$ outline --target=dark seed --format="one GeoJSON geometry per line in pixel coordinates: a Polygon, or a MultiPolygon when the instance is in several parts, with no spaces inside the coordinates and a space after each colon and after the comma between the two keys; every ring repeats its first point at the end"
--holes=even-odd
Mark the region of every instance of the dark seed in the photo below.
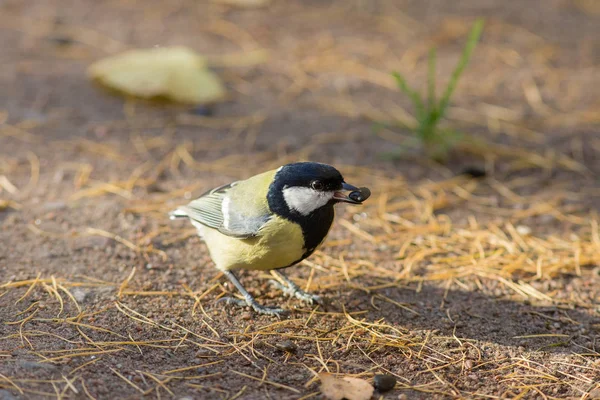
{"type": "Polygon", "coordinates": [[[52,42],[58,46],[69,46],[74,44],[75,42],[72,38],[61,36],[56,36],[52,37],[49,37],[48,40],[52,42]]]}
{"type": "Polygon", "coordinates": [[[374,375],[374,384],[375,389],[381,393],[386,392],[393,389],[396,383],[396,379],[393,375],[385,374],[374,375]]]}
{"type": "Polygon", "coordinates": [[[203,116],[208,117],[213,116],[214,112],[212,107],[204,105],[200,105],[190,110],[191,114],[199,116],[203,116]]]}
{"type": "Polygon", "coordinates": [[[463,169],[461,173],[463,175],[467,175],[473,178],[481,178],[486,176],[486,170],[480,167],[471,166],[463,169]]]}
{"type": "Polygon", "coordinates": [[[370,190],[365,187],[361,187],[358,191],[354,191],[349,194],[349,198],[354,201],[359,202],[363,202],[369,198],[371,194],[370,190]]]}
{"type": "Polygon", "coordinates": [[[297,347],[296,344],[289,340],[285,340],[275,346],[281,350],[291,353],[295,353],[297,351],[297,347]]]}

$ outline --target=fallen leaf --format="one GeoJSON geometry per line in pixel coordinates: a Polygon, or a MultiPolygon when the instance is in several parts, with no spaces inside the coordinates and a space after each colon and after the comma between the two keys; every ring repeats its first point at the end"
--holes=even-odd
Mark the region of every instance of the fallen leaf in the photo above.
{"type": "Polygon", "coordinates": [[[264,7],[270,4],[272,0],[212,0],[217,3],[240,7],[243,8],[257,8],[264,7]]]}
{"type": "Polygon", "coordinates": [[[597,0],[575,0],[574,2],[575,6],[582,10],[582,11],[593,14],[600,14],[600,5],[597,0]]]}
{"type": "Polygon", "coordinates": [[[374,390],[373,386],[365,380],[359,378],[349,377],[336,378],[336,377],[329,373],[320,373],[319,377],[321,381],[321,393],[329,400],[340,400],[344,399],[351,400],[367,400],[372,397],[374,390]]]}
{"type": "Polygon", "coordinates": [[[130,50],[99,61],[89,67],[88,74],[94,79],[111,88],[134,96],[143,98],[164,97],[173,101],[191,104],[202,104],[215,102],[224,98],[225,90],[217,76],[209,70],[205,59],[187,47],[169,47],[161,48],[130,50]]]}

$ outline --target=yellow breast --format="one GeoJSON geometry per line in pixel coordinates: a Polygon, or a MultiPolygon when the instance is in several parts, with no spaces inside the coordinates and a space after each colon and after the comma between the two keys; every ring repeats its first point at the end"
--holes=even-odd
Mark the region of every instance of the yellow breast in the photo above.
{"type": "Polygon", "coordinates": [[[218,268],[222,270],[241,269],[269,270],[288,266],[301,258],[305,251],[304,246],[304,240],[300,226],[278,216],[273,216],[261,229],[260,236],[248,239],[238,239],[227,236],[213,229],[205,229],[202,234],[213,260],[218,268]]]}

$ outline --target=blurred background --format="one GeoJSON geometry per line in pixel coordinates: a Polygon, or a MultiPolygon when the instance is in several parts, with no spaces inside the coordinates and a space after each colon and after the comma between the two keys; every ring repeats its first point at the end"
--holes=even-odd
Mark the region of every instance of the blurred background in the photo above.
{"type": "MultiPolygon", "coordinates": [[[[429,50],[437,48],[436,87],[441,96],[459,59],[475,17],[486,18],[482,37],[457,85],[443,122],[453,129],[485,141],[538,149],[549,147],[579,152],[599,146],[589,131],[597,119],[598,94],[592,89],[597,81],[598,33],[598,5],[590,0],[555,0],[523,3],[492,1],[351,1],[345,2],[241,1],[114,2],[2,2],[2,109],[6,124],[43,137],[65,140],[86,139],[102,142],[121,141],[124,149],[137,147],[123,138],[137,135],[156,137],[170,129],[173,144],[184,145],[199,162],[210,162],[227,154],[276,153],[278,157],[308,145],[315,145],[304,158],[363,165],[377,160],[377,155],[413,135],[396,124],[411,125],[415,114],[411,101],[399,89],[391,73],[399,71],[416,91],[426,93],[429,50]],[[96,61],[129,50],[183,45],[200,54],[222,82],[227,91],[213,105],[194,108],[144,102],[112,96],[89,80],[85,70],[96,61]],[[394,129],[373,129],[373,123],[394,125],[394,129]],[[218,140],[231,139],[227,145],[207,146],[218,140]]],[[[482,158],[496,156],[502,149],[471,147],[462,152],[482,158]]],[[[22,140],[2,141],[8,155],[22,140]]],[[[238,161],[231,161],[229,168],[246,170],[238,161]]],[[[17,135],[5,126],[2,137],[17,135]]],[[[166,151],[166,145],[157,146],[150,151],[166,151]]]]}
{"type": "MultiPolygon", "coordinates": [[[[600,260],[598,222],[600,155],[600,2],[595,0],[213,0],[0,1],[0,322],[0,383],[0,396],[60,397],[65,394],[105,398],[112,393],[199,398],[319,398],[314,374],[325,369],[370,378],[375,371],[393,373],[399,380],[392,398],[568,397],[593,398],[597,393],[598,264],[600,260]],[[334,164],[351,183],[372,188],[373,196],[363,208],[342,208],[326,246],[290,274],[301,286],[333,299],[332,309],[314,314],[299,307],[297,318],[272,325],[270,318],[212,305],[215,299],[229,293],[192,228],[168,221],[167,212],[208,189],[299,159],[334,164]],[[276,349],[280,338],[292,338],[301,352],[296,357],[276,349]],[[265,376],[286,388],[256,382],[265,376]],[[254,379],[227,372],[238,367],[254,379]],[[275,360],[281,364],[281,372],[267,371],[275,360]],[[216,373],[196,382],[193,373],[216,373]],[[213,361],[223,363],[209,368],[196,367],[213,361]]],[[[247,274],[242,281],[264,304],[278,304],[260,275],[247,274]]]]}

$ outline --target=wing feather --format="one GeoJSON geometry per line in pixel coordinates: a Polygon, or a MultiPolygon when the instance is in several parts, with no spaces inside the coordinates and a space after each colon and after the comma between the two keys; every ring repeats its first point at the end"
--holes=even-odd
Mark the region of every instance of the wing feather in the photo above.
{"type": "Polygon", "coordinates": [[[210,190],[177,211],[184,214],[191,219],[206,226],[217,230],[226,235],[238,238],[249,238],[259,235],[261,227],[273,216],[267,206],[248,207],[247,195],[248,189],[253,187],[246,181],[239,181],[210,190]],[[249,209],[244,210],[241,206],[245,206],[249,209]]]}

